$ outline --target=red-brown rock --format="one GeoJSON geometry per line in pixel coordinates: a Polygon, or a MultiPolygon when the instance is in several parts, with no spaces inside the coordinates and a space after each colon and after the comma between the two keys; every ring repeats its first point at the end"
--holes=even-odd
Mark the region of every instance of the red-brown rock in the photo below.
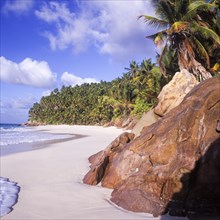
{"type": "Polygon", "coordinates": [[[124,146],[128,143],[134,138],[134,134],[126,132],[124,132],[111,143],[106,149],[95,154],[89,157],[89,162],[91,163],[90,167],[90,171],[86,174],[83,180],[84,183],[91,185],[95,185],[99,183],[103,178],[103,177],[107,172],[105,171],[109,168],[108,167],[110,163],[111,165],[112,159],[116,153],[120,152],[124,146]]]}
{"type": "Polygon", "coordinates": [[[111,200],[120,206],[126,209],[137,212],[147,212],[156,215],[162,214],[168,210],[172,213],[176,215],[182,214],[190,211],[200,211],[202,204],[206,209],[215,210],[219,210],[220,206],[220,136],[216,129],[216,125],[220,115],[220,77],[207,80],[201,83],[197,86],[188,94],[180,105],[172,110],[162,119],[151,126],[144,129],[140,137],[136,138],[122,153],[114,158],[112,164],[112,170],[110,170],[108,175],[114,175],[118,177],[117,182],[121,184],[113,191],[111,200]],[[124,178],[124,172],[129,173],[132,169],[138,171],[124,178]],[[124,168],[121,172],[121,167],[126,167],[126,172],[124,168]],[[179,208],[176,207],[181,204],[179,208]]]}
{"type": "MultiPolygon", "coordinates": [[[[220,77],[216,77],[205,81],[194,87],[189,94],[187,94],[182,103],[168,113],[160,120],[150,126],[143,129],[140,136],[131,141],[130,139],[124,146],[116,147],[117,150],[108,157],[109,161],[101,176],[102,185],[114,188],[111,200],[118,205],[126,209],[136,212],[145,212],[154,214],[155,216],[160,215],[168,211],[174,215],[182,215],[195,212],[201,213],[204,212],[218,212],[220,205],[220,135],[218,129],[218,121],[220,117],[220,77]]],[[[94,167],[98,167],[99,156],[101,158],[102,164],[106,163],[102,153],[100,153],[90,160],[96,163],[94,167]]]]}

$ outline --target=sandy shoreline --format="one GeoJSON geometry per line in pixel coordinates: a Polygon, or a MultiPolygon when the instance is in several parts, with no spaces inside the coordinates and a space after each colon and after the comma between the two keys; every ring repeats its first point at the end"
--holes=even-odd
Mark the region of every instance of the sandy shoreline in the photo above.
{"type": "MultiPolygon", "coordinates": [[[[14,210],[10,213],[2,218],[3,219],[57,219],[136,219],[161,219],[155,218],[148,214],[127,212],[116,207],[109,202],[111,190],[96,186],[90,186],[82,184],[82,178],[88,170],[89,165],[87,159],[89,156],[103,149],[123,131],[112,127],[108,128],[104,128],[96,126],[70,126],[63,125],[59,126],[44,126],[35,128],[53,133],[82,135],[81,138],[72,139],[61,142],[56,142],[50,143],[50,147],[3,156],[1,158],[1,176],[9,178],[12,181],[18,182],[18,184],[21,188],[19,195],[18,203],[14,206],[14,210]]],[[[170,219],[168,216],[162,219],[170,219]]]]}

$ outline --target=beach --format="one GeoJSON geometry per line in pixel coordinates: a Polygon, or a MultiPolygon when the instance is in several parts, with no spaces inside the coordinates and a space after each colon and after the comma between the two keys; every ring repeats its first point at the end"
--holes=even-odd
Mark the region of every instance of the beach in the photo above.
{"type": "MultiPolygon", "coordinates": [[[[149,214],[143,213],[135,213],[124,210],[116,206],[110,202],[111,189],[107,189],[100,186],[90,186],[82,183],[82,179],[89,169],[88,157],[103,149],[115,139],[124,130],[111,127],[105,128],[97,126],[70,126],[66,125],[52,126],[47,125],[34,128],[52,133],[67,134],[72,134],[76,135],[71,139],[60,141],[48,142],[48,146],[34,150],[22,152],[6,155],[1,157],[1,176],[9,178],[12,181],[17,182],[21,189],[19,195],[18,202],[13,207],[13,211],[7,215],[1,219],[27,219],[96,219],[162,219],[159,217],[156,218],[149,214]]],[[[170,219],[170,216],[163,216],[163,219],[170,219]]],[[[172,217],[172,219],[181,219],[172,217]]]]}

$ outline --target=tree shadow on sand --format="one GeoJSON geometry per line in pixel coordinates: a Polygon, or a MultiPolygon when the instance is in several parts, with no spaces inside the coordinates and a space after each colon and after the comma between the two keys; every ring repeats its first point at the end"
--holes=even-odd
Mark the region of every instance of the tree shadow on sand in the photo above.
{"type": "MultiPolygon", "coordinates": [[[[187,216],[191,220],[214,220],[220,219],[220,137],[213,142],[205,154],[197,161],[194,169],[189,173],[184,174],[181,179],[182,184],[182,188],[180,192],[174,194],[171,200],[168,204],[166,208],[166,213],[168,212],[170,216],[187,216]]],[[[161,219],[167,219],[167,216],[162,216],[161,219]]]]}

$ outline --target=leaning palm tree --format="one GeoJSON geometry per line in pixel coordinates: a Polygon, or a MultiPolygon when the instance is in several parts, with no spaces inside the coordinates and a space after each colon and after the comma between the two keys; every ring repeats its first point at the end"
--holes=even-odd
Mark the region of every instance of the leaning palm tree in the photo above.
{"type": "Polygon", "coordinates": [[[160,31],[148,37],[153,38],[156,45],[161,47],[162,49],[159,59],[159,64],[164,74],[165,70],[163,64],[163,60],[169,51],[174,51],[178,58],[178,65],[180,70],[185,69],[195,75],[198,80],[203,80],[211,77],[211,74],[206,69],[210,69],[210,61],[207,45],[213,49],[219,47],[220,43],[219,35],[212,28],[212,23],[204,21],[200,15],[206,13],[206,18],[210,18],[211,22],[219,22],[219,20],[215,21],[210,17],[217,12],[217,1],[208,2],[204,1],[182,0],[154,0],[156,17],[145,15],[141,15],[140,18],[144,18],[146,23],[158,29],[160,31]],[[209,44],[206,43],[208,40],[209,44]]]}

